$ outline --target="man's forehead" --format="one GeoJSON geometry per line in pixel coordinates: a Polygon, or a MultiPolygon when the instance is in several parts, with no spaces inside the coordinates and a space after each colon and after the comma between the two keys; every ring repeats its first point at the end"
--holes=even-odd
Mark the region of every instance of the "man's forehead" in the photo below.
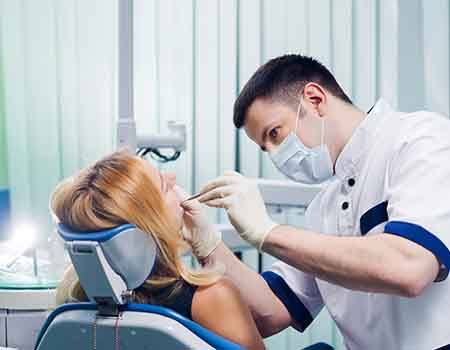
{"type": "Polygon", "coordinates": [[[244,123],[244,128],[248,136],[253,139],[252,137],[255,132],[261,132],[266,127],[270,125],[278,122],[286,118],[285,117],[293,112],[292,108],[286,104],[270,99],[257,99],[250,105],[247,111],[245,125],[244,123]]]}
{"type": "Polygon", "coordinates": [[[249,107],[246,114],[246,118],[244,126],[247,128],[253,129],[255,126],[260,127],[270,121],[272,115],[274,115],[269,111],[273,108],[272,103],[267,102],[261,99],[256,99],[249,107]]]}

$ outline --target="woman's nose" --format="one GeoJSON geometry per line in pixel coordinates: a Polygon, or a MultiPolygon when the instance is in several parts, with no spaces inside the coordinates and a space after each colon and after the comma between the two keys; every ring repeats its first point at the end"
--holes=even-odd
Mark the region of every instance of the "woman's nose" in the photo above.
{"type": "Polygon", "coordinates": [[[166,173],[165,175],[167,183],[170,188],[173,188],[176,184],[176,174],[174,173],[166,173]]]}

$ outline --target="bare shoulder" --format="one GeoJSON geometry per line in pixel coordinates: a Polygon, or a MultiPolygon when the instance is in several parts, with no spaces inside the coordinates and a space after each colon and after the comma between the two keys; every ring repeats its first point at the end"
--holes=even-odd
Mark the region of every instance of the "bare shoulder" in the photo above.
{"type": "Polygon", "coordinates": [[[192,314],[193,320],[205,327],[229,340],[240,344],[249,349],[265,349],[262,340],[248,307],[242,298],[237,287],[229,279],[223,278],[214,284],[206,287],[199,287],[194,295],[192,306],[192,314]]]}
{"type": "Polygon", "coordinates": [[[214,284],[204,287],[198,287],[197,291],[194,298],[200,299],[199,301],[206,303],[210,302],[215,303],[219,302],[230,303],[234,303],[242,301],[239,291],[232,281],[227,278],[222,278],[214,284]]]}

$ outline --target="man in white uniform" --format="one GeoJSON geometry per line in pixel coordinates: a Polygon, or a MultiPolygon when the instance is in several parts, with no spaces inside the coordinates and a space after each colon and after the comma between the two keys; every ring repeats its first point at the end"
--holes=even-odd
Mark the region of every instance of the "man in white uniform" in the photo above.
{"type": "Polygon", "coordinates": [[[279,170],[294,181],[309,183],[328,182],[306,210],[307,228],[299,229],[274,223],[267,215],[257,184],[237,173],[229,172],[203,187],[199,201],[185,202],[186,215],[191,218],[185,237],[191,241],[194,252],[206,265],[221,261],[226,267],[226,275],[235,282],[249,306],[262,335],[269,336],[289,326],[304,330],[325,305],[343,334],[347,349],[408,349],[420,350],[437,349],[450,344],[450,283],[448,277],[450,264],[450,121],[442,116],[428,112],[403,113],[395,111],[380,99],[368,114],[357,108],[345,94],[329,71],[316,60],[298,55],[287,55],[269,61],[254,74],[243,89],[235,103],[234,120],[236,127],[244,127],[247,135],[268,154],[279,170]],[[225,208],[231,222],[242,237],[257,248],[280,259],[270,270],[259,275],[240,262],[221,241],[220,236],[205,219],[199,202],[215,207],[225,208]]]}

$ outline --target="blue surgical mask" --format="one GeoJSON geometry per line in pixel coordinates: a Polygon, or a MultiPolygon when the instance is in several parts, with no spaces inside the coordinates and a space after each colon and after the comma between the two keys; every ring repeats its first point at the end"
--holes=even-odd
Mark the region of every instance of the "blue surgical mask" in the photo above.
{"type": "Polygon", "coordinates": [[[281,144],[273,149],[269,155],[272,161],[279,171],[292,180],[308,184],[316,184],[324,182],[333,176],[333,166],[329,150],[324,141],[324,118],[322,118],[321,145],[311,148],[305,146],[297,135],[298,122],[300,117],[301,103],[300,101],[297,113],[295,132],[291,131],[281,144]]]}

